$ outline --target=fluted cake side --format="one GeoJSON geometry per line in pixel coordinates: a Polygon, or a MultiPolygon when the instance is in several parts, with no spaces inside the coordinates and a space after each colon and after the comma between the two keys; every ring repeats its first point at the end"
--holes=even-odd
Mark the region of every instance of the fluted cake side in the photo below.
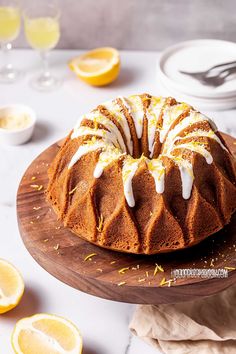
{"type": "Polygon", "coordinates": [[[52,205],[60,220],[77,235],[100,246],[123,252],[151,254],[173,251],[194,245],[224,227],[229,221],[236,208],[236,163],[214,123],[208,118],[185,103],[179,103],[173,98],[155,97],[147,94],[120,97],[102,104],[89,113],[81,116],[72,132],[68,136],[49,169],[49,184],[46,192],[48,201],[52,205]]]}

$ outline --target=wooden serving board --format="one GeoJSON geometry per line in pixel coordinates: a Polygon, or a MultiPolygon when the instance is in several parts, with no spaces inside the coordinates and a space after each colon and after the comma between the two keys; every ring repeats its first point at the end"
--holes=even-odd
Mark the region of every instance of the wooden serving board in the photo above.
{"type": "MultiPolygon", "coordinates": [[[[129,255],[100,248],[84,240],[73,234],[60,223],[50,206],[46,202],[44,193],[47,183],[47,170],[50,163],[60,148],[60,142],[48,148],[34,160],[25,173],[19,186],[17,198],[17,208],[19,229],[24,243],[29,252],[42,267],[57,278],[73,287],[93,295],[112,300],[134,303],[156,304],[167,303],[173,303],[197,299],[203,296],[209,296],[225,289],[236,282],[236,254],[236,214],[234,215],[230,224],[221,231],[196,246],[188,249],[167,254],[152,256],[129,255]],[[170,270],[187,268],[215,269],[223,269],[228,271],[228,278],[186,278],[174,280],[170,270]],[[93,253],[97,254],[86,260],[87,256],[93,253]],[[164,272],[157,268],[156,264],[162,267],[164,272]],[[171,281],[164,284],[164,278],[171,281]],[[118,271],[126,267],[122,273],[118,271]]],[[[236,154],[235,140],[228,135],[224,136],[231,150],[236,154]]]]}

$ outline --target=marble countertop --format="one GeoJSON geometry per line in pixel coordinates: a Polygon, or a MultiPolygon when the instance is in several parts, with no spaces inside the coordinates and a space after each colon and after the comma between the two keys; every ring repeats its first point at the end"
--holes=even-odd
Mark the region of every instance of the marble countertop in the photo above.
{"type": "MultiPolygon", "coordinates": [[[[17,50],[12,55],[12,60],[25,72],[21,80],[13,85],[0,85],[0,105],[11,103],[21,103],[29,105],[36,111],[38,119],[35,133],[32,140],[25,145],[14,147],[0,146],[0,212],[1,238],[0,257],[9,260],[19,268],[23,275],[26,286],[26,292],[20,305],[12,311],[0,317],[0,344],[1,352],[5,354],[13,354],[10,343],[10,336],[15,322],[20,318],[39,312],[46,312],[61,315],[73,321],[80,329],[84,339],[84,354],[153,354],[158,352],[137,338],[131,336],[128,329],[128,325],[135,305],[113,302],[94,297],[73,289],[54,278],[40,267],[27,252],[21,240],[17,225],[15,202],[17,188],[23,173],[32,160],[43,150],[57,140],[65,136],[75,123],[78,117],[101,102],[119,95],[147,92],[157,95],[161,93],[155,74],[158,52],[121,52],[122,70],[118,80],[108,87],[102,88],[93,88],[76,79],[69,71],[64,63],[80,51],[53,51],[50,60],[53,72],[63,79],[63,85],[58,89],[49,93],[42,93],[32,90],[29,84],[32,75],[38,71],[40,63],[37,53],[27,50],[17,50]]],[[[220,130],[232,135],[236,136],[236,110],[218,112],[205,112],[215,120],[220,130]]]]}

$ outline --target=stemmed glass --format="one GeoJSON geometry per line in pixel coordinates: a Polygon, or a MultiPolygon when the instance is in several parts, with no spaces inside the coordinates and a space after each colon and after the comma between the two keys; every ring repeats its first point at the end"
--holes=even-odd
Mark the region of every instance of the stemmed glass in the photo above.
{"type": "Polygon", "coordinates": [[[34,1],[23,11],[24,23],[25,35],[28,42],[31,47],[39,51],[41,57],[43,69],[42,73],[37,77],[33,79],[31,83],[34,88],[40,90],[50,90],[55,88],[60,84],[60,80],[52,75],[49,69],[48,58],[48,54],[50,50],[54,48],[57,44],[59,40],[60,36],[60,26],[59,21],[60,17],[60,13],[58,5],[56,1],[44,0],[45,1],[39,0],[41,1],[34,1]]]}
{"type": "Polygon", "coordinates": [[[21,22],[21,16],[18,1],[16,0],[0,0],[0,37],[1,49],[6,62],[0,69],[0,82],[10,83],[15,81],[19,77],[20,71],[14,68],[13,65],[8,62],[8,57],[10,52],[12,48],[12,41],[19,35],[21,22]]]}

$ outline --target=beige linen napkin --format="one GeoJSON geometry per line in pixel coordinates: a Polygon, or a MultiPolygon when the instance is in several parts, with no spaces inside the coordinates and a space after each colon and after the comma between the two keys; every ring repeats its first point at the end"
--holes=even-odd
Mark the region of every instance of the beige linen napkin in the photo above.
{"type": "Polygon", "coordinates": [[[130,326],[132,333],[138,336],[158,349],[166,354],[236,354],[236,285],[216,295],[189,302],[180,303],[171,305],[138,305],[131,321],[130,326]]]}

